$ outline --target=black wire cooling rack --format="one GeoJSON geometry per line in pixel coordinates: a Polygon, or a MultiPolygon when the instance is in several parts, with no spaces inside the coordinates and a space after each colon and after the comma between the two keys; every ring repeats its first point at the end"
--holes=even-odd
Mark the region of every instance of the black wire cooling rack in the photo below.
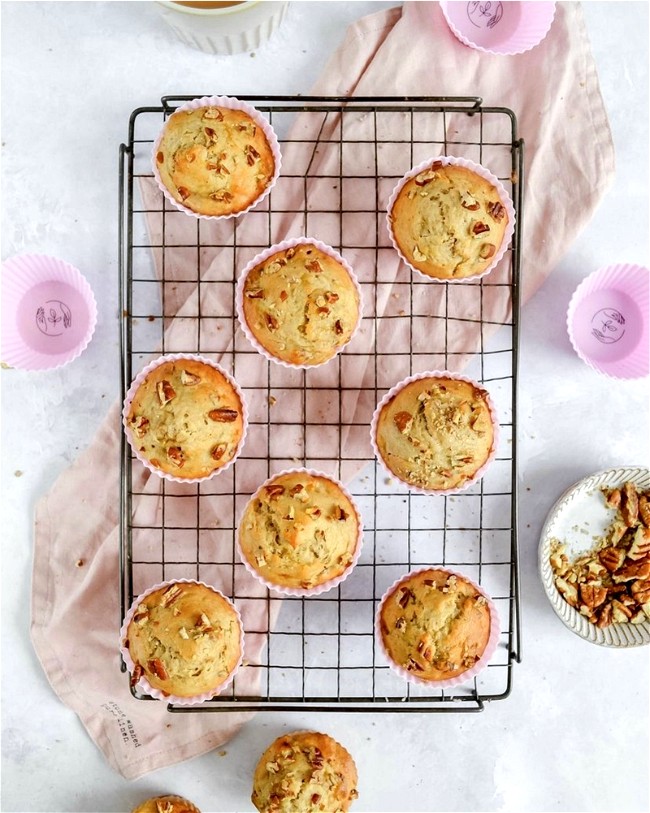
{"type": "MultiPolygon", "coordinates": [[[[166,352],[200,353],[218,361],[236,376],[251,411],[248,440],[234,467],[204,483],[180,485],[161,480],[153,492],[144,485],[143,470],[123,438],[121,460],[120,590],[122,619],[136,596],[153,584],[178,577],[214,582],[216,572],[235,604],[257,607],[255,627],[245,631],[255,650],[225,692],[198,707],[167,706],[170,711],[298,710],[375,711],[481,711],[487,701],[508,697],[514,663],[521,660],[519,579],[518,575],[516,419],[523,150],[512,110],[484,106],[480,98],[371,98],[240,96],[272,122],[284,157],[294,151],[302,160],[284,162],[279,181],[262,207],[233,220],[222,233],[174,209],[152,185],[151,149],[166,117],[193,96],[163,97],[159,106],[138,108],[130,117],[128,143],[120,146],[120,266],[122,397],[134,376],[152,359],[166,352]],[[233,301],[237,275],[247,261],[269,245],[300,233],[321,239],[347,258],[353,253],[364,297],[365,334],[370,343],[356,350],[353,344],[321,369],[294,372],[268,362],[252,349],[238,330],[233,301]],[[402,265],[396,277],[382,278],[382,257],[393,250],[383,231],[387,195],[408,168],[441,153],[468,158],[489,168],[511,193],[517,215],[514,237],[500,270],[472,283],[445,284],[416,277],[402,265]],[[297,466],[317,468],[345,481],[362,514],[365,529],[363,553],[352,574],[336,589],[312,598],[283,598],[267,591],[247,592],[234,546],[238,516],[257,485],[279,470],[297,466]],[[482,479],[461,494],[435,497],[416,494],[389,478],[368,450],[359,455],[348,439],[367,432],[374,406],[396,381],[426,369],[456,369],[463,361],[463,372],[489,389],[500,419],[498,454],[482,479]],[[494,600],[501,620],[500,642],[489,666],[468,683],[447,690],[409,685],[390,671],[375,641],[374,617],[381,595],[400,575],[423,565],[446,565],[478,581],[494,600]],[[183,345],[170,345],[169,326],[182,317],[194,325],[183,345]],[[434,313],[421,310],[422,291],[440,285],[440,308],[434,313]],[[180,300],[189,301],[198,289],[195,310],[173,311],[180,300]],[[184,268],[181,277],[167,278],[172,256],[184,268]],[[361,245],[354,224],[373,223],[361,245]],[[309,227],[317,217],[328,233],[312,234],[309,227]],[[498,317],[487,305],[495,295],[502,302],[498,317]],[[364,366],[363,384],[354,378],[355,360],[364,366]],[[350,418],[349,400],[363,407],[350,418]],[[219,286],[215,298],[203,296],[210,286],[219,286]],[[323,163],[323,151],[333,151],[335,160],[323,163]],[[391,335],[390,358],[381,343],[391,335]],[[313,188],[332,190],[314,197],[313,188]],[[281,448],[275,441],[283,427],[281,448]]],[[[136,699],[152,699],[134,689],[136,699]]]]}

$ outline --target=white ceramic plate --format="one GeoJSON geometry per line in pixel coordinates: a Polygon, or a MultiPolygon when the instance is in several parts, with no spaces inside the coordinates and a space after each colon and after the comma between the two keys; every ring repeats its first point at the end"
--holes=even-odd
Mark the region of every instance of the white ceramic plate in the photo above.
{"type": "Polygon", "coordinates": [[[569,558],[589,549],[594,545],[594,538],[602,535],[615,516],[614,510],[607,507],[600,491],[602,487],[612,488],[621,486],[628,481],[635,483],[639,488],[650,489],[650,469],[642,467],[620,467],[606,470],[590,475],[569,488],[558,500],[549,513],[541,533],[539,549],[539,568],[544,589],[557,615],[568,628],[586,640],[603,646],[620,648],[646,645],[650,643],[650,620],[637,624],[614,624],[602,629],[598,628],[567,603],[554,585],[553,573],[549,560],[552,540],[557,539],[566,544],[569,558]]]}

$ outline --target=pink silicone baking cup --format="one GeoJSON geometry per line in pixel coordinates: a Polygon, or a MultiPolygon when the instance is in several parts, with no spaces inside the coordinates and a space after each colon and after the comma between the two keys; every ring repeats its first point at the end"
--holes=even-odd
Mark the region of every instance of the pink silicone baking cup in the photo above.
{"type": "Polygon", "coordinates": [[[2,307],[1,350],[3,362],[11,367],[32,371],[58,368],[76,359],[88,345],[94,332],[97,320],[97,304],[90,285],[77,268],[57,258],[39,254],[25,254],[10,258],[2,264],[2,307]]]}
{"type": "Polygon", "coordinates": [[[426,280],[442,283],[464,283],[473,282],[489,274],[499,263],[507,251],[514,233],[516,217],[513,202],[500,180],[484,167],[468,159],[449,156],[438,156],[427,159],[411,169],[399,180],[389,198],[387,206],[387,227],[391,242],[404,264],[426,280]],[[490,265],[481,273],[461,278],[440,279],[427,275],[412,265],[402,252],[394,236],[391,216],[393,207],[400,191],[409,180],[429,168],[435,162],[440,162],[443,166],[452,165],[463,167],[472,171],[486,180],[496,188],[501,202],[505,208],[508,215],[508,221],[501,244],[494,256],[490,265]]]}
{"type": "Polygon", "coordinates": [[[467,46],[492,55],[514,55],[526,52],[538,45],[548,35],[555,13],[555,2],[546,2],[535,0],[520,2],[509,0],[502,2],[462,2],[452,0],[440,3],[441,10],[450,29],[460,42],[467,46]]]}
{"type": "Polygon", "coordinates": [[[362,320],[362,291],[355,273],[347,261],[330,246],[316,239],[305,237],[286,240],[272,246],[262,252],[250,261],[239,276],[236,292],[236,309],[239,323],[244,334],[252,346],[268,360],[287,368],[298,369],[314,369],[328,363],[347,347],[354,338],[358,331],[362,320]],[[294,364],[273,355],[258,341],[250,329],[245,317],[243,306],[244,288],[247,276],[256,267],[275,254],[297,246],[307,244],[312,245],[324,253],[329,255],[345,268],[357,291],[358,303],[358,319],[348,342],[341,346],[331,358],[318,364],[294,364]]]}
{"type": "Polygon", "coordinates": [[[642,265],[619,264],[604,267],[592,273],[581,282],[571,298],[567,313],[567,329],[572,346],[577,354],[589,367],[611,378],[626,379],[644,378],[650,371],[650,270],[642,265]]]}
{"type": "Polygon", "coordinates": [[[390,667],[393,671],[405,680],[414,684],[440,688],[447,688],[465,683],[472,679],[485,668],[495,652],[500,637],[500,622],[497,610],[492,600],[478,584],[464,574],[446,567],[431,566],[412,571],[396,580],[385,593],[380,601],[375,618],[375,628],[376,640],[390,667]],[[380,619],[381,611],[385,601],[398,589],[401,584],[417,574],[434,570],[441,571],[448,575],[452,575],[469,583],[486,599],[490,614],[490,633],[484,652],[474,666],[460,675],[444,680],[424,680],[417,677],[394,661],[387,651],[380,628],[380,619]]]}
{"type": "Polygon", "coordinates": [[[211,699],[230,685],[243,662],[245,641],[243,623],[239,612],[235,604],[215,588],[203,582],[189,579],[176,579],[159,583],[147,589],[134,600],[124,619],[120,632],[120,652],[128,671],[132,676],[135,666],[129,650],[125,645],[128,627],[140,603],[153,592],[177,584],[196,584],[205,587],[224,598],[235,612],[240,629],[240,657],[234,668],[226,679],[209,691],[192,697],[185,697],[167,694],[152,686],[144,675],[137,681],[136,685],[143,692],[159,700],[174,704],[187,706],[196,705],[211,699]]]}
{"type": "Polygon", "coordinates": [[[248,114],[263,131],[272,150],[275,166],[274,173],[270,181],[264,190],[248,207],[237,212],[221,215],[208,215],[195,212],[175,199],[161,179],[157,166],[156,157],[165,129],[163,128],[154,143],[151,158],[154,179],[165,197],[172,205],[181,211],[193,217],[209,220],[222,220],[239,217],[255,207],[268,196],[276,183],[281,171],[281,154],[278,139],[270,123],[252,106],[234,97],[216,96],[207,96],[191,100],[178,107],[172,116],[184,111],[197,109],[203,107],[217,106],[229,109],[240,110],[248,114]]]}
{"type": "Polygon", "coordinates": [[[250,498],[245,507],[240,520],[240,524],[247,507],[260,496],[264,488],[276,481],[278,477],[289,474],[300,473],[322,478],[328,480],[337,486],[348,499],[353,507],[357,519],[358,533],[356,546],[352,560],[344,572],[338,576],[328,581],[308,589],[292,588],[276,584],[264,578],[250,563],[241,549],[239,527],[236,537],[236,550],[247,571],[260,583],[269,589],[289,597],[306,597],[315,596],[333,589],[343,582],[349,575],[357,564],[363,544],[363,525],[360,512],[354,500],[345,487],[338,481],[322,472],[305,468],[296,468],[281,471],[265,481],[250,498]]]}
{"type": "Polygon", "coordinates": [[[248,424],[248,409],[242,392],[234,378],[217,363],[199,355],[181,353],[162,356],[148,364],[134,379],[126,395],[122,412],[122,421],[127,439],[135,455],[148,470],[160,477],[177,483],[196,483],[211,479],[225,471],[232,465],[240,454],[246,440],[248,424]],[[184,478],[166,473],[152,465],[140,452],[134,439],[128,423],[128,414],[131,403],[139,386],[150,372],[162,364],[171,361],[180,361],[185,359],[203,363],[212,367],[221,373],[229,382],[237,394],[242,406],[243,432],[235,454],[230,461],[207,476],[196,478],[184,478]]]}
{"type": "Polygon", "coordinates": [[[499,439],[499,424],[495,408],[489,393],[484,386],[467,377],[446,371],[430,371],[411,376],[401,381],[388,391],[377,405],[371,421],[371,444],[377,459],[386,473],[391,478],[395,478],[407,485],[410,491],[427,495],[449,495],[459,493],[467,489],[481,478],[496,455],[499,439]],[[395,396],[405,386],[415,381],[429,378],[448,378],[467,382],[486,393],[486,401],[492,421],[493,429],[493,443],[485,463],[480,467],[472,478],[468,480],[461,486],[444,490],[425,489],[411,484],[401,478],[388,467],[378,447],[376,438],[378,421],[382,410],[395,396]]]}

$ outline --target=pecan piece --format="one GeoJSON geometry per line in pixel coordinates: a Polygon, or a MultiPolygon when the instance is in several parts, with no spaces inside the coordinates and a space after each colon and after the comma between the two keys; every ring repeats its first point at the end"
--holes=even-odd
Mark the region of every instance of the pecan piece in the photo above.
{"type": "Polygon", "coordinates": [[[493,219],[498,222],[502,221],[505,216],[506,212],[505,207],[501,203],[497,201],[498,202],[489,202],[486,207],[488,212],[493,219]]]}
{"type": "Polygon", "coordinates": [[[631,545],[627,552],[627,558],[636,561],[640,560],[649,555],[650,555],[650,529],[640,525],[636,530],[631,545]]]}
{"type": "Polygon", "coordinates": [[[328,291],[325,294],[326,301],[330,304],[334,304],[335,303],[339,300],[339,296],[337,293],[328,291]]]}
{"type": "Polygon", "coordinates": [[[496,248],[493,244],[485,243],[480,247],[479,252],[479,257],[482,259],[488,259],[492,257],[496,252],[496,248]]]}
{"type": "Polygon", "coordinates": [[[400,597],[398,601],[399,606],[403,609],[406,607],[411,600],[415,601],[415,595],[410,588],[402,587],[400,590],[400,597]]]}
{"type": "Polygon", "coordinates": [[[334,513],[334,519],[341,521],[345,521],[349,516],[349,515],[343,508],[339,506],[335,506],[334,513]]]}
{"type": "Polygon", "coordinates": [[[211,450],[210,455],[213,460],[218,461],[222,458],[227,448],[227,444],[218,444],[211,450]]]}
{"type": "Polygon", "coordinates": [[[142,624],[146,622],[149,618],[149,610],[146,605],[142,604],[136,610],[132,618],[133,622],[138,624],[142,624]]]}
{"type": "Polygon", "coordinates": [[[207,135],[209,139],[213,140],[216,138],[216,134],[215,130],[210,127],[205,127],[204,130],[205,134],[207,135]]]}
{"type": "Polygon", "coordinates": [[[158,658],[148,660],[147,667],[151,673],[161,680],[167,680],[169,676],[162,661],[158,658]]]}
{"type": "Polygon", "coordinates": [[[608,626],[612,623],[612,607],[610,602],[609,602],[601,606],[600,610],[597,616],[596,626],[599,628],[604,628],[608,626]]]}
{"type": "Polygon", "coordinates": [[[413,420],[413,416],[409,412],[405,411],[399,411],[394,417],[394,423],[400,433],[404,434],[410,430],[413,420]]]}
{"type": "Polygon", "coordinates": [[[632,610],[616,599],[611,602],[612,614],[612,621],[615,623],[627,623],[633,614],[632,610]]]}
{"type": "Polygon", "coordinates": [[[270,500],[278,499],[285,491],[285,487],[281,485],[277,484],[272,484],[265,487],[265,490],[270,500]]]}
{"type": "Polygon", "coordinates": [[[650,528],[650,501],[647,495],[643,494],[639,499],[638,504],[639,516],[643,524],[646,528],[650,528]]]}
{"type": "Polygon", "coordinates": [[[303,488],[304,488],[302,484],[298,483],[291,488],[289,492],[291,496],[294,496],[303,490],[303,488]]]}
{"type": "Polygon", "coordinates": [[[237,410],[229,408],[218,408],[208,412],[208,417],[215,422],[233,422],[238,418],[239,414],[237,410]]]}
{"type": "Polygon", "coordinates": [[[475,211],[479,210],[480,206],[479,202],[471,195],[467,192],[463,193],[461,191],[460,196],[461,206],[466,209],[470,211],[475,211]]]}
{"type": "Polygon", "coordinates": [[[160,602],[160,606],[164,608],[171,606],[175,601],[179,598],[183,591],[181,587],[177,584],[173,584],[164,592],[160,602]]]}
{"type": "Polygon", "coordinates": [[[317,259],[313,259],[305,263],[305,268],[310,271],[314,273],[319,273],[323,271],[323,269],[320,263],[317,259]]]}
{"type": "Polygon", "coordinates": [[[610,491],[605,493],[606,502],[608,506],[614,509],[619,508],[621,500],[621,491],[618,489],[613,489],[610,491]]]}
{"type": "Polygon", "coordinates": [[[280,326],[277,320],[274,316],[270,314],[266,314],[265,319],[268,330],[272,332],[276,330],[280,326]]]}
{"type": "Polygon", "coordinates": [[[579,589],[581,598],[584,604],[590,609],[594,609],[600,606],[605,600],[607,596],[607,590],[600,585],[592,583],[588,583],[586,584],[581,584],[579,589]]]}
{"type": "Polygon", "coordinates": [[[204,112],[201,118],[222,121],[224,118],[222,111],[217,107],[206,107],[204,112]]]}
{"type": "Polygon", "coordinates": [[[556,577],[555,582],[557,588],[567,603],[574,607],[578,606],[578,593],[576,587],[564,579],[556,577]]]}
{"type": "Polygon", "coordinates": [[[200,383],[201,379],[199,375],[194,374],[184,369],[180,372],[180,377],[181,383],[185,386],[193,386],[200,383]]]}
{"type": "Polygon", "coordinates": [[[185,462],[185,457],[183,453],[182,448],[178,446],[170,446],[167,451],[167,456],[174,466],[178,468],[182,468],[185,462]]]}
{"type": "Polygon", "coordinates": [[[638,580],[647,580],[650,576],[650,558],[646,558],[620,568],[615,571],[612,576],[614,582],[618,584],[624,582],[638,580]]]}
{"type": "Polygon", "coordinates": [[[489,225],[480,221],[477,221],[473,223],[471,231],[475,237],[480,236],[480,235],[490,231],[489,225]]]}
{"type": "Polygon", "coordinates": [[[650,580],[638,580],[633,582],[630,588],[630,592],[637,602],[642,605],[649,601],[650,601],[650,580]]]}
{"type": "Polygon", "coordinates": [[[149,426],[149,420],[143,416],[134,416],[131,420],[132,429],[135,436],[141,438],[145,435],[148,430],[149,426]]]}
{"type": "Polygon", "coordinates": [[[634,484],[630,482],[626,482],[623,487],[621,497],[620,512],[623,520],[628,527],[632,527],[637,522],[639,510],[638,497],[634,484]]]}
{"type": "Polygon", "coordinates": [[[625,551],[621,549],[612,547],[606,547],[598,553],[598,558],[602,565],[610,572],[616,571],[623,563],[625,556],[625,551]]]}
{"type": "Polygon", "coordinates": [[[250,299],[265,299],[264,291],[260,289],[255,289],[253,290],[246,291],[246,297],[250,299]]]}
{"type": "Polygon", "coordinates": [[[187,188],[183,187],[177,187],[177,189],[178,193],[182,200],[186,200],[190,195],[191,194],[189,190],[187,188]]]}
{"type": "Polygon", "coordinates": [[[415,185],[421,187],[426,185],[436,178],[437,176],[433,166],[432,167],[422,172],[415,176],[414,181],[415,185]]]}
{"type": "Polygon", "coordinates": [[[341,321],[342,320],[336,320],[334,327],[334,332],[338,335],[342,335],[344,331],[341,321]]]}
{"type": "Polygon", "coordinates": [[[156,157],[158,163],[162,163],[164,160],[164,155],[162,151],[158,151],[156,157]]]}
{"type": "Polygon", "coordinates": [[[156,386],[158,398],[162,406],[164,406],[168,403],[175,397],[176,393],[169,381],[163,380],[158,382],[156,386]]]}
{"type": "Polygon", "coordinates": [[[130,687],[133,689],[141,678],[144,672],[143,667],[139,663],[135,663],[133,671],[130,678],[130,687]]]}
{"type": "Polygon", "coordinates": [[[248,165],[253,166],[256,160],[260,158],[259,152],[250,144],[247,144],[244,149],[245,154],[248,165]]]}
{"type": "Polygon", "coordinates": [[[205,613],[201,613],[195,627],[199,632],[204,633],[208,633],[213,631],[213,627],[209,619],[205,613]]]}

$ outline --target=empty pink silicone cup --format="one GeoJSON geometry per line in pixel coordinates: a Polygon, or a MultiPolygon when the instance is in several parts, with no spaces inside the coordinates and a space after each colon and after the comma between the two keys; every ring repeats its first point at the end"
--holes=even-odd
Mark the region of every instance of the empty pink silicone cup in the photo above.
{"type": "Polygon", "coordinates": [[[57,258],[36,254],[26,254],[11,258],[2,264],[2,361],[11,367],[26,370],[41,370],[57,368],[77,358],[90,342],[97,322],[97,307],[94,295],[86,279],[75,267],[57,258]]]}
{"type": "Polygon", "coordinates": [[[555,9],[555,2],[534,1],[528,2],[517,2],[510,0],[503,2],[463,2],[453,1],[440,3],[441,10],[452,32],[463,44],[484,52],[496,55],[513,55],[523,53],[538,45],[547,35],[554,17],[555,9]]]}
{"type": "Polygon", "coordinates": [[[604,267],[594,272],[582,281],[571,298],[567,314],[567,327],[570,340],[578,356],[588,365],[597,371],[610,377],[624,379],[642,378],[650,373],[650,269],[637,265],[624,264],[604,267]]]}

